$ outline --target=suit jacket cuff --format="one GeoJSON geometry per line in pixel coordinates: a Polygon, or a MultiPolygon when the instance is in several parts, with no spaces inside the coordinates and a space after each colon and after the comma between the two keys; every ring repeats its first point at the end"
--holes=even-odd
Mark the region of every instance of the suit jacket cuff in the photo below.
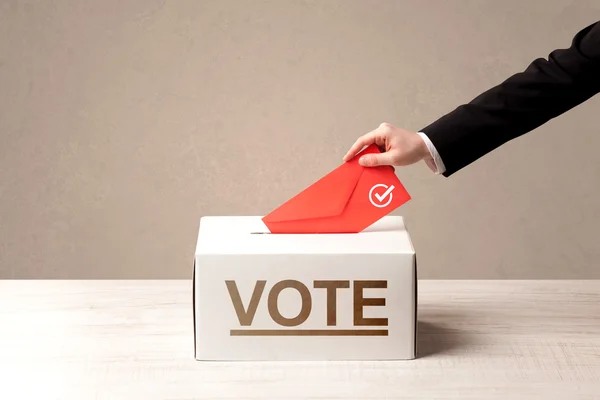
{"type": "Polygon", "coordinates": [[[443,174],[446,170],[445,166],[442,159],[433,143],[425,133],[421,132],[416,133],[422,138],[426,145],[432,158],[435,165],[435,174],[443,174]]]}

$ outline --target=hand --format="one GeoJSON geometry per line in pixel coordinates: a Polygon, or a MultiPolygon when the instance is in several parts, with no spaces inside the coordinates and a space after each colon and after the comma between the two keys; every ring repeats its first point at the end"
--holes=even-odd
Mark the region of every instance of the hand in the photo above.
{"type": "Polygon", "coordinates": [[[378,128],[358,138],[344,157],[344,161],[347,161],[354,157],[363,147],[375,143],[383,152],[379,154],[368,154],[359,158],[359,164],[368,167],[384,165],[397,166],[407,166],[425,160],[429,167],[435,172],[435,165],[427,147],[424,141],[417,133],[398,128],[386,123],[382,123],[378,128]]]}

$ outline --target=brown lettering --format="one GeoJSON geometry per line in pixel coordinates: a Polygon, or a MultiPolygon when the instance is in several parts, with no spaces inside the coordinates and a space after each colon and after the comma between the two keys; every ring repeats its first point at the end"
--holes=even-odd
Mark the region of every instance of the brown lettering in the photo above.
{"type": "Polygon", "coordinates": [[[312,299],[308,288],[300,282],[296,280],[286,280],[276,283],[270,291],[268,299],[268,308],[271,318],[280,325],[289,327],[290,326],[297,326],[306,321],[310,314],[312,306],[312,299]],[[301,296],[301,309],[298,315],[293,318],[287,318],[281,315],[278,308],[278,298],[281,291],[286,288],[292,288],[297,290],[301,296]]]}
{"type": "Polygon", "coordinates": [[[337,306],[337,293],[336,289],[340,288],[350,288],[349,281],[322,280],[324,281],[314,281],[314,288],[325,288],[327,291],[327,326],[336,326],[337,306]]]}
{"type": "MultiPolygon", "coordinates": [[[[269,292],[268,301],[268,311],[273,321],[282,326],[291,327],[301,325],[309,318],[312,308],[312,299],[309,289],[302,283],[296,280],[283,280],[275,284],[269,292]],[[297,316],[290,318],[284,317],[279,310],[278,301],[280,293],[287,288],[295,289],[301,296],[301,308],[297,316]]],[[[387,280],[359,280],[353,282],[354,315],[353,313],[354,326],[388,326],[388,318],[364,318],[364,306],[386,306],[386,299],[382,297],[364,298],[364,289],[371,288],[383,289],[387,287],[387,280]]],[[[266,285],[266,280],[256,281],[248,306],[244,307],[236,282],[232,280],[226,280],[226,285],[238,319],[241,326],[251,326],[257,311],[258,306],[266,285]]],[[[315,280],[314,288],[327,289],[327,326],[335,326],[337,322],[337,289],[350,288],[350,280],[315,280]]]]}
{"type": "Polygon", "coordinates": [[[381,280],[369,281],[360,280],[354,282],[353,290],[354,294],[354,326],[387,326],[388,322],[388,318],[363,318],[363,306],[384,306],[386,302],[385,298],[363,298],[363,290],[366,288],[387,288],[387,281],[379,281],[381,280]]]}
{"type": "Polygon", "coordinates": [[[257,308],[261,297],[265,287],[266,281],[260,280],[256,282],[247,310],[245,310],[235,281],[231,280],[227,280],[226,283],[229,294],[239,321],[241,326],[250,326],[256,313],[257,308]]]}

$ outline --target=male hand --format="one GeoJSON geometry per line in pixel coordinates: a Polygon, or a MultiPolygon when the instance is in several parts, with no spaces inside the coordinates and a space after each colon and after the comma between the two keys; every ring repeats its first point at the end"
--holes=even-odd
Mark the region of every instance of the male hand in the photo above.
{"type": "Polygon", "coordinates": [[[435,163],[425,143],[419,134],[395,127],[387,123],[382,123],[378,128],[358,138],[344,157],[344,161],[348,161],[352,158],[364,147],[374,143],[379,147],[382,153],[378,154],[368,154],[359,158],[359,164],[368,167],[384,165],[397,166],[407,166],[418,162],[424,160],[432,171],[436,171],[435,163]]]}

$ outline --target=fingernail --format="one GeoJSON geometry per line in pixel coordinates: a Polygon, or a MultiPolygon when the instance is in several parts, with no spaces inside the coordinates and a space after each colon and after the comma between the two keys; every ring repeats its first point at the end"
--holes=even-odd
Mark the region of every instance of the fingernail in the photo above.
{"type": "Polygon", "coordinates": [[[366,159],[365,157],[361,157],[359,160],[359,164],[364,166],[366,163],[366,159]]]}

